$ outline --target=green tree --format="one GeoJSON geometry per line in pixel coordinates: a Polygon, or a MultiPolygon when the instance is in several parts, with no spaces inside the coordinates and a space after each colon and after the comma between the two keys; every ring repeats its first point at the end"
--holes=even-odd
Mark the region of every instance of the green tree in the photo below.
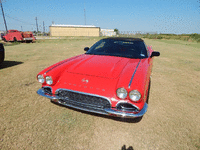
{"type": "Polygon", "coordinates": [[[116,27],[114,30],[114,33],[115,31],[117,36],[119,33],[119,31],[116,27]]]}

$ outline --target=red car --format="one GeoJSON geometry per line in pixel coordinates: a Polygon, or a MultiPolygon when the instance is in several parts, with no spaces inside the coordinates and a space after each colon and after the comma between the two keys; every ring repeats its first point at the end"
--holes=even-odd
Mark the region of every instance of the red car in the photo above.
{"type": "Polygon", "coordinates": [[[90,112],[120,117],[133,118],[142,117],[147,110],[148,105],[147,103],[150,85],[150,79],[153,57],[161,54],[152,50],[151,47],[147,47],[142,39],[136,38],[107,38],[101,40],[94,44],[91,48],[87,47],[84,49],[86,53],[59,62],[41,71],[37,76],[37,80],[42,84],[42,88],[36,92],[40,95],[49,98],[54,103],[90,112]]]}

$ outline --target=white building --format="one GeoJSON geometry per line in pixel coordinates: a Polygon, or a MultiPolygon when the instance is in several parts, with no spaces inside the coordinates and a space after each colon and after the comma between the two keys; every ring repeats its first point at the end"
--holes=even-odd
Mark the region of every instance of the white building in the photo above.
{"type": "Polygon", "coordinates": [[[101,35],[104,36],[116,36],[116,32],[114,32],[114,29],[101,29],[101,35]]]}

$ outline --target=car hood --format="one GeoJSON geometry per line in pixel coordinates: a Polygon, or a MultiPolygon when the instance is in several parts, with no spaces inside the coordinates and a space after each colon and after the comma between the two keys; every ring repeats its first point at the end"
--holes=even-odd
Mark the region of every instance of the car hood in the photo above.
{"type": "MultiPolygon", "coordinates": [[[[77,58],[79,61],[74,60],[74,63],[70,63],[72,64],[68,67],[67,66],[66,72],[70,73],[79,74],[90,76],[100,77],[104,78],[108,78],[113,79],[119,77],[120,74],[129,62],[131,60],[128,58],[117,57],[109,56],[91,55],[84,54],[77,58]]],[[[131,59],[132,67],[131,69],[134,69],[134,66],[136,67],[139,61],[139,59],[131,59]],[[134,63],[135,65],[133,65],[134,63]]]]}
{"type": "MultiPolygon", "coordinates": [[[[46,76],[51,76],[54,82],[51,86],[53,94],[57,89],[69,89],[75,91],[80,91],[85,93],[89,93],[98,95],[102,95],[109,98],[112,98],[116,96],[116,89],[120,87],[128,88],[129,84],[133,77],[133,73],[135,77],[134,78],[135,82],[130,85],[135,87],[133,88],[141,91],[139,87],[143,81],[139,81],[138,79],[146,69],[142,70],[143,63],[145,63],[146,59],[133,59],[120,57],[106,56],[93,55],[81,54],[83,55],[76,56],[69,59],[64,60],[51,66],[47,68],[38,74],[43,74],[46,76]]],[[[48,86],[45,82],[42,86],[48,86]]]]}

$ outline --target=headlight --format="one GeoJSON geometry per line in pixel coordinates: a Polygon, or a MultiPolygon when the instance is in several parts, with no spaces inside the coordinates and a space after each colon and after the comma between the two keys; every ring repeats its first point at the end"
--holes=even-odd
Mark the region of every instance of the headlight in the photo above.
{"type": "Polygon", "coordinates": [[[133,90],[129,92],[129,96],[131,100],[135,102],[139,100],[141,97],[141,96],[140,92],[136,90],[133,90]]]}
{"type": "Polygon", "coordinates": [[[117,96],[122,99],[125,99],[127,96],[127,90],[123,88],[118,88],[117,91],[117,96]]]}
{"type": "Polygon", "coordinates": [[[52,80],[51,76],[46,76],[46,83],[49,85],[53,84],[53,80],[52,80]]]}
{"type": "Polygon", "coordinates": [[[38,82],[43,83],[44,83],[44,79],[43,75],[38,75],[37,78],[38,82]]]}

